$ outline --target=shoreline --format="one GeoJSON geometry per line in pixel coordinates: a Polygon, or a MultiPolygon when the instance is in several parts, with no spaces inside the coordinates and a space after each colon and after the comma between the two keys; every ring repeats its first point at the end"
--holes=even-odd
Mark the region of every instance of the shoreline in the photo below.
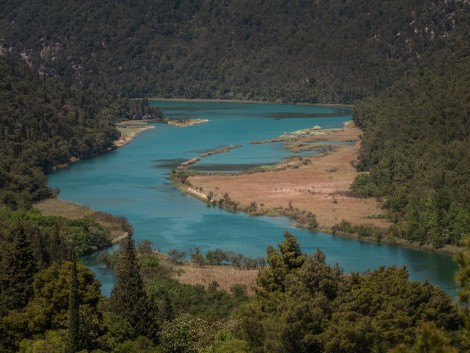
{"type": "MultiPolygon", "coordinates": [[[[353,233],[347,233],[339,231],[334,232],[331,228],[318,226],[320,227],[311,230],[313,232],[318,231],[331,235],[329,236],[356,240],[362,242],[404,248],[429,253],[435,253],[450,256],[454,256],[464,248],[451,245],[444,246],[440,248],[435,248],[431,245],[427,244],[422,245],[418,243],[412,242],[402,238],[398,238],[390,236],[380,240],[370,236],[363,236],[353,233]]],[[[231,212],[242,212],[251,216],[287,217],[295,221],[295,220],[287,215],[281,214],[279,209],[268,209],[261,211],[250,211],[246,209],[239,209],[235,211],[231,208],[218,205],[217,202],[211,204],[208,195],[192,186],[187,186],[177,182],[172,179],[173,183],[178,190],[187,195],[195,198],[211,207],[219,207],[231,212]]],[[[292,223],[292,225],[298,228],[309,230],[307,225],[303,225],[298,223],[292,223]]]]}
{"type": "Polygon", "coordinates": [[[335,236],[367,242],[408,248],[426,252],[432,252],[452,256],[462,248],[448,244],[438,249],[429,244],[420,244],[390,235],[389,228],[391,223],[385,219],[384,211],[377,200],[354,197],[349,190],[352,180],[358,173],[352,165],[352,161],[357,159],[360,130],[350,125],[340,129],[321,130],[325,134],[299,136],[298,142],[322,140],[351,142],[351,134],[357,134],[352,145],[333,145],[322,154],[295,158],[299,161],[282,160],[266,171],[260,169],[238,174],[221,175],[193,172],[180,174],[177,170],[172,175],[172,182],[180,191],[212,206],[216,206],[233,212],[243,212],[250,215],[285,216],[296,222],[296,226],[312,230],[311,223],[302,222],[307,212],[315,215],[318,222],[318,230],[335,236]],[[355,229],[353,233],[343,232],[339,226],[344,219],[355,229]]]}
{"type": "MultiPolygon", "coordinates": [[[[427,244],[423,245],[408,241],[402,238],[388,237],[377,239],[373,237],[339,231],[334,231],[331,226],[326,226],[319,224],[318,230],[329,234],[335,236],[357,240],[370,243],[374,243],[408,248],[426,252],[438,253],[448,255],[454,255],[463,248],[451,245],[445,246],[441,248],[435,248],[431,245],[427,244]]],[[[261,170],[249,171],[243,174],[227,175],[222,176],[218,175],[212,176],[223,178],[237,176],[248,176],[265,175],[268,173],[277,173],[281,171],[303,168],[308,160],[335,154],[337,151],[337,146],[331,150],[319,155],[315,155],[310,157],[304,157],[303,163],[293,163],[288,160],[283,160],[277,163],[274,168],[269,168],[267,170],[261,170]]],[[[131,120],[118,123],[117,128],[123,129],[127,136],[123,136],[114,142],[115,148],[123,147],[132,142],[137,135],[156,126],[148,124],[154,121],[143,120],[139,121],[131,120]],[[129,127],[119,126],[118,125],[129,125],[133,124],[138,125],[129,127]]],[[[217,201],[212,195],[208,197],[208,193],[200,186],[192,186],[188,187],[182,183],[178,183],[172,174],[171,179],[175,187],[182,192],[198,199],[203,202],[214,205],[217,201]]],[[[274,207],[270,208],[250,210],[250,205],[244,205],[248,210],[239,209],[235,212],[241,211],[251,215],[283,216],[295,220],[295,218],[282,213],[283,207],[274,207]]],[[[187,179],[202,177],[203,179],[208,175],[191,172],[187,179]]],[[[319,130],[323,132],[328,131],[339,131],[352,127],[346,123],[344,128],[337,129],[319,130]]],[[[117,243],[127,234],[120,234],[122,235],[112,240],[112,245],[117,243]]],[[[76,204],[77,207],[81,207],[95,213],[100,212],[88,208],[82,205],[76,204]]],[[[369,218],[370,224],[382,219],[377,219],[369,218]]],[[[318,134],[319,139],[325,140],[325,134],[318,134]]],[[[310,228],[301,224],[294,224],[301,228],[310,228]]],[[[58,199],[47,199],[50,200],[58,200],[65,203],[74,204],[58,199]]],[[[300,211],[305,211],[304,209],[296,207],[300,211]]],[[[346,142],[351,142],[351,139],[347,139],[346,142]]],[[[275,137],[272,141],[278,141],[275,137]]],[[[220,207],[230,210],[228,207],[220,207]]],[[[333,139],[330,141],[337,141],[337,139],[333,139]]],[[[267,140],[262,143],[269,143],[267,140]]]]}
{"type": "MultiPolygon", "coordinates": [[[[320,226],[314,229],[309,229],[307,225],[296,223],[291,224],[296,227],[309,230],[313,232],[318,231],[328,234],[331,236],[336,237],[355,240],[366,243],[379,244],[383,245],[410,249],[430,253],[436,253],[448,256],[453,256],[463,249],[462,247],[447,245],[440,248],[435,248],[429,244],[422,245],[418,243],[409,241],[402,238],[391,237],[391,236],[378,240],[374,237],[370,236],[362,236],[356,233],[348,233],[339,231],[335,231],[328,227],[324,227],[320,226]]],[[[280,213],[281,209],[266,209],[262,211],[250,211],[246,209],[238,209],[235,211],[231,208],[218,205],[217,202],[211,204],[211,201],[205,193],[191,186],[179,185],[173,181],[176,188],[186,195],[193,197],[207,204],[208,206],[221,208],[231,212],[242,212],[251,216],[287,217],[295,221],[296,220],[287,215],[280,213]]]]}
{"type": "Polygon", "coordinates": [[[108,213],[92,209],[83,205],[73,202],[63,200],[59,198],[51,198],[36,203],[32,206],[40,211],[43,216],[54,216],[61,217],[72,220],[89,218],[106,228],[110,231],[110,244],[102,248],[94,250],[90,253],[93,253],[110,247],[120,242],[125,237],[128,235],[128,230],[125,229],[130,227],[129,223],[124,218],[112,215],[108,213]]]}
{"type": "Polygon", "coordinates": [[[132,142],[135,137],[139,134],[145,131],[150,129],[154,129],[156,127],[153,125],[149,125],[150,120],[141,120],[137,121],[131,120],[123,121],[116,124],[116,128],[121,132],[121,137],[113,142],[113,146],[116,148],[124,147],[125,146],[132,142]]]}
{"type": "Polygon", "coordinates": [[[168,98],[152,97],[147,99],[150,101],[187,102],[204,103],[204,102],[213,103],[233,103],[256,104],[275,104],[282,105],[280,104],[292,105],[309,106],[332,107],[341,107],[350,108],[354,107],[354,104],[350,104],[344,103],[345,104],[337,103],[287,103],[268,101],[247,100],[225,99],[202,99],[198,98],[194,99],[186,98],[168,98]]]}

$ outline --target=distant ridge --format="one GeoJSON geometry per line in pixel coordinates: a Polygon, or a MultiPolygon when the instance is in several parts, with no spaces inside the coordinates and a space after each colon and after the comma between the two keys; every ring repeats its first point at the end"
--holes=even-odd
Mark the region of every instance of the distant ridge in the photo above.
{"type": "Polygon", "coordinates": [[[184,0],[178,1],[153,0],[121,1],[113,0],[53,1],[49,2],[5,0],[0,16],[1,52],[21,58],[36,70],[68,80],[75,78],[86,87],[99,86],[117,91],[131,97],[156,96],[187,98],[219,98],[321,103],[349,103],[380,92],[425,58],[429,50],[445,44],[449,33],[459,30],[460,19],[469,9],[469,1],[450,0],[340,1],[221,1],[184,0]]]}

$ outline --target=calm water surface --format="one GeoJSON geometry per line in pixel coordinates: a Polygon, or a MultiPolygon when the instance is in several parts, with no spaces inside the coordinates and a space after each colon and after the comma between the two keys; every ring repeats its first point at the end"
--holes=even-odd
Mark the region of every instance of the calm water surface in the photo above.
{"type": "MultiPolygon", "coordinates": [[[[58,171],[49,175],[49,186],[61,188],[60,199],[81,203],[95,209],[126,217],[133,226],[136,241],[151,240],[155,248],[165,252],[172,249],[187,251],[198,246],[204,251],[218,247],[254,257],[264,256],[267,245],[283,241],[283,231],[288,230],[297,236],[304,252],[310,253],[319,248],[326,254],[329,264],[339,263],[346,272],[365,271],[384,265],[406,266],[412,279],[429,281],[440,286],[450,294],[455,295],[454,274],[457,268],[449,256],[434,254],[334,237],[320,232],[314,233],[292,228],[286,218],[255,217],[231,213],[215,208],[208,208],[204,203],[182,194],[172,186],[168,174],[183,161],[197,156],[201,153],[224,146],[242,144],[241,148],[205,158],[197,164],[198,168],[206,170],[239,170],[250,166],[273,163],[293,153],[283,149],[280,143],[250,145],[250,141],[274,138],[283,133],[318,125],[324,128],[341,127],[344,122],[351,119],[351,111],[344,108],[268,104],[171,102],[157,102],[168,117],[185,118],[208,118],[209,123],[183,128],[162,125],[141,134],[129,145],[98,158],[82,161],[65,170],[58,171]]],[[[109,295],[114,281],[113,274],[101,267],[92,256],[83,259],[97,274],[102,283],[103,294],[109,295]]]]}

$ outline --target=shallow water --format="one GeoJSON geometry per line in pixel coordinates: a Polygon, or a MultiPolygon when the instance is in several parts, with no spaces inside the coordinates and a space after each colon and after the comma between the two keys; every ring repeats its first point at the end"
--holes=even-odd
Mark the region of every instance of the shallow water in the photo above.
{"type": "MultiPolygon", "coordinates": [[[[136,241],[151,240],[155,248],[165,252],[172,249],[187,251],[198,246],[204,251],[218,247],[254,257],[265,256],[266,246],[282,241],[284,231],[288,230],[297,236],[304,252],[310,253],[319,248],[325,253],[329,263],[339,263],[346,272],[371,270],[381,265],[406,266],[412,279],[429,281],[440,286],[455,297],[454,274],[457,268],[449,256],[363,242],[336,237],[322,233],[312,233],[291,227],[286,218],[255,217],[208,207],[203,203],[181,193],[173,187],[169,179],[169,174],[179,163],[220,147],[241,144],[241,148],[202,159],[195,167],[206,170],[238,170],[256,165],[273,163],[294,153],[284,150],[281,143],[260,144],[254,145],[248,142],[273,138],[283,133],[319,125],[323,128],[341,127],[344,122],[351,119],[351,112],[348,108],[303,106],[270,104],[172,102],[166,101],[157,103],[169,118],[208,118],[210,123],[181,128],[161,124],[138,135],[131,144],[98,158],[82,161],[65,170],[60,170],[49,175],[49,186],[61,188],[60,198],[80,203],[95,209],[126,217],[133,226],[136,241]]],[[[103,283],[103,294],[109,295],[114,279],[113,274],[99,266],[92,256],[82,260],[92,268],[103,283]]]]}

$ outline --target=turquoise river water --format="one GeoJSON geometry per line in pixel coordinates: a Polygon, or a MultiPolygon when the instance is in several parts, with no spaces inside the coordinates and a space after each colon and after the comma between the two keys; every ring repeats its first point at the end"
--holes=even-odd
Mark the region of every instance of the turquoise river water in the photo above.
{"type": "MultiPolygon", "coordinates": [[[[131,144],[100,157],[82,161],[65,170],[60,170],[49,175],[49,186],[61,188],[60,198],[82,204],[95,209],[126,217],[133,226],[135,241],[150,240],[156,248],[163,252],[173,249],[187,251],[198,246],[204,251],[218,247],[254,257],[264,256],[267,246],[282,241],[284,231],[288,230],[297,237],[304,252],[310,253],[319,248],[326,254],[327,261],[332,264],[339,263],[346,272],[362,272],[384,265],[406,266],[412,279],[429,281],[438,285],[450,294],[455,297],[454,275],[457,268],[450,256],[364,242],[336,237],[319,232],[313,233],[291,227],[286,218],[254,217],[239,213],[230,213],[217,208],[208,208],[204,203],[183,194],[172,186],[169,176],[172,170],[183,161],[197,156],[201,153],[224,146],[242,144],[241,148],[205,158],[194,167],[201,170],[224,171],[235,171],[257,165],[273,163],[291,154],[278,143],[251,145],[249,141],[273,138],[283,133],[317,125],[323,128],[341,127],[344,122],[351,119],[351,110],[347,108],[248,103],[159,101],[152,104],[158,104],[169,118],[209,118],[209,123],[182,128],[158,124],[155,129],[146,131],[136,137],[131,144]]],[[[102,292],[108,296],[114,282],[114,275],[96,261],[96,254],[82,260],[95,271],[102,282],[102,292]]]]}

